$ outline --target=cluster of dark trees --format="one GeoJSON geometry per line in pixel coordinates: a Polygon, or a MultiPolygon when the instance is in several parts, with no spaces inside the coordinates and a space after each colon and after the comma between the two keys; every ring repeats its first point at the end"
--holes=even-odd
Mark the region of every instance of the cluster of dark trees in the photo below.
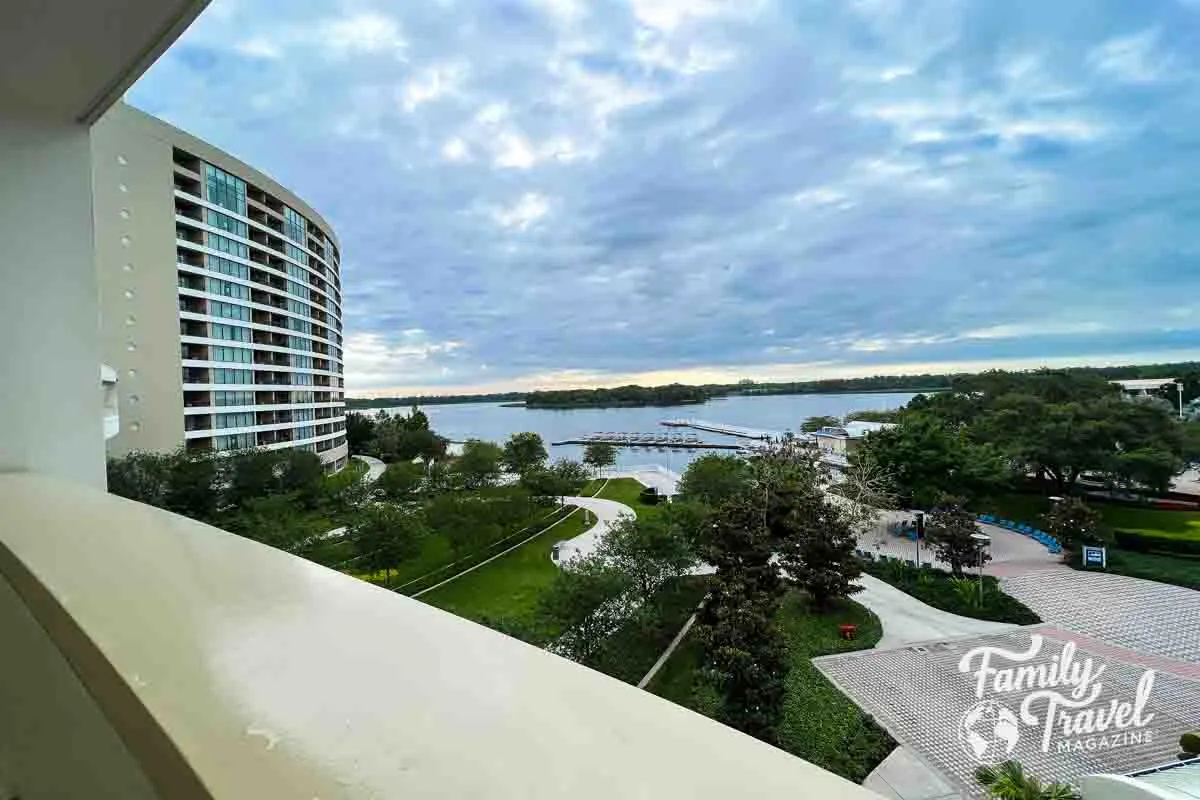
{"type": "Polygon", "coordinates": [[[182,448],[170,453],[135,452],[106,462],[109,492],[192,518],[283,549],[296,550],[328,530],[325,520],[359,504],[362,499],[356,476],[351,473],[328,478],[316,454],[294,449],[272,450],[248,450],[225,454],[209,450],[189,451],[182,448]]]}
{"type": "Polygon", "coordinates": [[[346,427],[348,447],[351,453],[371,455],[387,462],[420,460],[428,462],[444,459],[447,451],[448,441],[431,430],[427,415],[414,405],[408,414],[390,414],[384,410],[372,415],[359,412],[348,412],[346,427]]]}
{"type": "Polygon", "coordinates": [[[1084,484],[1135,493],[1168,492],[1171,479],[1200,456],[1200,425],[1180,421],[1171,403],[1153,398],[1129,399],[1097,372],[1076,370],[1044,370],[1024,373],[993,371],[957,381],[955,390],[915,397],[896,418],[897,427],[869,435],[855,457],[859,462],[870,461],[892,475],[902,503],[928,509],[947,496],[961,499],[969,505],[1003,492],[1029,477],[1039,480],[1049,494],[1073,494],[1084,484]]]}
{"type": "Polygon", "coordinates": [[[474,403],[479,402],[518,402],[525,398],[525,392],[503,392],[504,393],[412,396],[375,398],[347,398],[346,403],[348,409],[375,409],[396,408],[408,406],[474,403]]]}
{"type": "Polygon", "coordinates": [[[706,387],[671,384],[666,386],[645,387],[633,385],[612,388],[541,391],[530,392],[525,397],[525,407],[530,408],[553,408],[663,406],[703,403],[716,394],[706,387]]]}

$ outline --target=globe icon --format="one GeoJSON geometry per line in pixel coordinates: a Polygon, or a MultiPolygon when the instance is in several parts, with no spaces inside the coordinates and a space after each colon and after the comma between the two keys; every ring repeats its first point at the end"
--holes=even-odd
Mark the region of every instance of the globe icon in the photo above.
{"type": "Polygon", "coordinates": [[[968,754],[980,763],[990,765],[1006,760],[1014,750],[1019,737],[1019,722],[1015,714],[1002,704],[994,700],[984,700],[969,708],[960,719],[958,727],[958,739],[968,754]]]}

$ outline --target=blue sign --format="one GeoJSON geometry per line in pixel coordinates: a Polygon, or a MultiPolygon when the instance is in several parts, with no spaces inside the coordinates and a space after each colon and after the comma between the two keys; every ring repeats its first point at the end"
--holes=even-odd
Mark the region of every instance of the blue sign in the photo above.
{"type": "Polygon", "coordinates": [[[1083,545],[1082,551],[1083,565],[1087,567],[1097,566],[1102,568],[1106,568],[1106,547],[1100,547],[1083,545]]]}

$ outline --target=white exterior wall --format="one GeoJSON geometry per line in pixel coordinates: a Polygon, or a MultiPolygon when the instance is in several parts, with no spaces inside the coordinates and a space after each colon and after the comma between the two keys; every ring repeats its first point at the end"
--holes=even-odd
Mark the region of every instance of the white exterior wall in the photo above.
{"type": "Polygon", "coordinates": [[[102,488],[105,484],[104,457],[104,401],[100,378],[101,354],[98,336],[98,292],[92,250],[92,207],[90,149],[87,129],[70,122],[54,122],[6,108],[0,117],[0,338],[0,471],[35,471],[102,488]]]}

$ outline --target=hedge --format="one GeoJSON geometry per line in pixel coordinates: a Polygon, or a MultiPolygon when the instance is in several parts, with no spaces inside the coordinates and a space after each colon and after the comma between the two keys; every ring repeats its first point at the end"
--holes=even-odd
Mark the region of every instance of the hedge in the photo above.
{"type": "Polygon", "coordinates": [[[1200,540],[1150,534],[1126,530],[1116,529],[1114,533],[1116,543],[1119,548],[1145,553],[1161,553],[1200,557],[1200,540]]]}

